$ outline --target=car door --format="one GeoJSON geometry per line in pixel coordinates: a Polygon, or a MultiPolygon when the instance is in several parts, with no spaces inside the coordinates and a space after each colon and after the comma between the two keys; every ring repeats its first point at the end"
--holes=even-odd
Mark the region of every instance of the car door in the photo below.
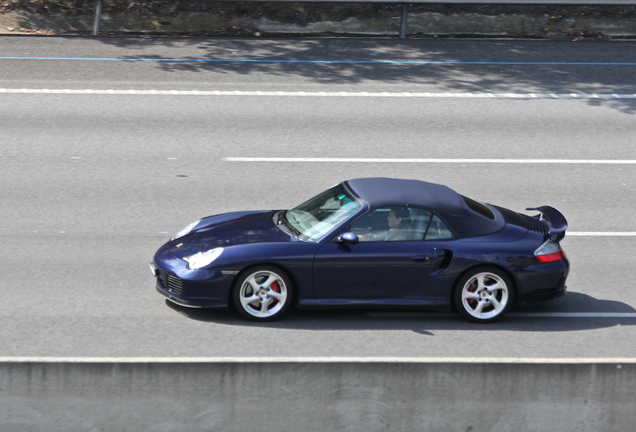
{"type": "Polygon", "coordinates": [[[336,241],[324,244],[316,253],[313,264],[314,284],[314,291],[316,299],[394,299],[412,296],[419,297],[425,296],[425,288],[432,256],[432,248],[422,239],[431,214],[425,210],[393,207],[373,210],[354,222],[349,229],[358,235],[360,239],[359,244],[346,244],[336,241]],[[393,219],[409,219],[402,229],[394,229],[389,226],[393,219]],[[401,217],[395,217],[394,213],[400,213],[401,217]]]}

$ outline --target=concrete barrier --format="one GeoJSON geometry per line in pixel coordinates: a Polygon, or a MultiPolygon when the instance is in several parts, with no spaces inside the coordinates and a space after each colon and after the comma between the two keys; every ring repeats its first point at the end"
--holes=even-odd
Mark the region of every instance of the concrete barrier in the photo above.
{"type": "Polygon", "coordinates": [[[612,431],[634,430],[636,415],[636,359],[536,360],[494,359],[425,359],[339,358],[257,359],[243,358],[177,359],[0,359],[0,432],[55,431],[343,431],[612,431]]]}

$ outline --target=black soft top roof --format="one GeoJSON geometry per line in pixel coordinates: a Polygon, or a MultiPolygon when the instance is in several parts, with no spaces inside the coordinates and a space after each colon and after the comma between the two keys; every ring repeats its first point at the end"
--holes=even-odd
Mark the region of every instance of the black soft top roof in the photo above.
{"type": "Polygon", "coordinates": [[[481,236],[491,234],[500,230],[506,225],[502,215],[492,206],[488,206],[495,216],[494,220],[469,208],[464,199],[456,192],[446,186],[422,181],[387,178],[362,178],[349,180],[344,183],[372,209],[381,207],[400,206],[407,206],[420,207],[432,211],[440,217],[459,238],[481,236]]]}

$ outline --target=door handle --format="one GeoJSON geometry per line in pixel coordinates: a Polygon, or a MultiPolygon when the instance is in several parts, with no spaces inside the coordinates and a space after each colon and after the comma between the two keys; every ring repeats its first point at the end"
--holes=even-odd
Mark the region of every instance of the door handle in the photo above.
{"type": "Polygon", "coordinates": [[[415,256],[411,259],[413,259],[413,261],[429,261],[430,257],[428,256],[415,256]]]}

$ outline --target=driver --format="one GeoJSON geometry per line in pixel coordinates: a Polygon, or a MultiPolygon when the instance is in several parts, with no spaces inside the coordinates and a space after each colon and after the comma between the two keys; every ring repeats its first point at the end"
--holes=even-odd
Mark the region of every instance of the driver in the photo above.
{"type": "Polygon", "coordinates": [[[410,215],[408,209],[403,207],[398,208],[391,208],[387,220],[389,229],[387,231],[367,236],[360,236],[363,241],[405,241],[410,239],[411,229],[411,224],[410,215]]]}

